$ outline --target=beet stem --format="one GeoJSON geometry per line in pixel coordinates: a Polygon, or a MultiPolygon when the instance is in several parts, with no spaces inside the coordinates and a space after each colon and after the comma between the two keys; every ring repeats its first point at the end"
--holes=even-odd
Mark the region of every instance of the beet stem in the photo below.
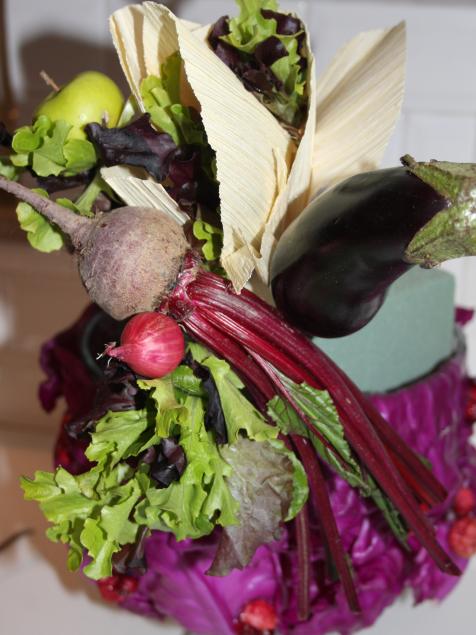
{"type": "Polygon", "coordinates": [[[39,213],[59,228],[64,233],[69,237],[75,248],[79,249],[82,244],[87,234],[92,228],[93,220],[79,215],[68,209],[16,182],[12,181],[0,176],[0,188],[12,194],[16,197],[29,204],[39,213]]]}
{"type": "Polygon", "coordinates": [[[253,332],[264,337],[281,351],[300,364],[313,376],[320,386],[324,386],[329,392],[341,414],[347,438],[363,462],[400,512],[421,543],[426,548],[440,568],[447,573],[458,575],[460,571],[437,542],[433,529],[421,511],[416,501],[389,455],[383,443],[357,400],[324,354],[318,349],[303,335],[282,321],[278,314],[248,291],[243,291],[239,296],[232,291],[230,283],[211,273],[197,271],[187,290],[191,305],[207,306],[228,315],[240,324],[245,325],[253,332]]]}
{"type": "Polygon", "coordinates": [[[361,609],[356,590],[348,557],[343,547],[329,497],[324,476],[320,464],[308,439],[297,435],[291,436],[308,475],[310,488],[315,507],[319,514],[324,535],[331,555],[339,575],[350,609],[355,613],[359,613],[361,609]]]}
{"type": "MultiPolygon", "coordinates": [[[[205,303],[198,301],[201,313],[205,315],[208,320],[212,321],[227,332],[231,336],[235,336],[242,345],[251,347],[271,363],[277,365],[282,373],[299,383],[305,381],[315,388],[316,381],[298,367],[282,353],[223,313],[206,309],[201,306],[205,303]]],[[[436,504],[431,490],[428,494],[417,479],[399,459],[396,466],[404,478],[405,482],[418,496],[422,500],[430,505],[436,504]]],[[[292,397],[280,383],[279,392],[290,404],[308,428],[316,435],[316,429],[295,402],[292,397]]],[[[423,465],[416,455],[414,463],[419,469],[419,473],[423,473],[423,465]]],[[[336,455],[328,442],[322,437],[318,435],[321,442],[336,455]]],[[[362,396],[361,405],[367,402],[355,386],[355,392],[362,396]]],[[[377,435],[372,430],[371,434],[377,439],[377,435]]],[[[406,444],[400,439],[400,446],[406,444]]],[[[387,462],[391,462],[393,458],[389,458],[387,462]]],[[[342,372],[341,377],[346,377],[342,372]]],[[[437,504],[440,499],[436,499],[437,504]]],[[[393,457],[394,453],[390,451],[393,457]]]]}
{"type": "Polygon", "coordinates": [[[298,620],[305,621],[309,618],[310,608],[310,571],[311,549],[310,545],[311,541],[310,533],[308,503],[306,503],[296,517],[295,521],[299,576],[298,581],[297,597],[298,609],[298,620]]]}
{"type": "Polygon", "coordinates": [[[434,506],[444,502],[448,495],[447,491],[421,459],[406,443],[402,438],[378,411],[375,407],[360,391],[356,386],[336,365],[335,367],[362,407],[393,456],[399,459],[406,475],[410,470],[410,476],[419,482],[419,493],[430,506],[434,506]]]}

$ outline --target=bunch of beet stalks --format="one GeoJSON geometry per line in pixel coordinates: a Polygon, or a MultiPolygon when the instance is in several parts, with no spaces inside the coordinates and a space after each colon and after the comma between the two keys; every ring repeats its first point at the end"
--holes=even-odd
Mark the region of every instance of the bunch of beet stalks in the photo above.
{"type": "MultiPolygon", "coordinates": [[[[437,542],[432,525],[424,515],[421,504],[430,508],[444,501],[448,494],[431,472],[346,375],[320,350],[301,333],[285,322],[277,311],[249,291],[235,293],[230,282],[219,276],[201,269],[197,258],[189,253],[177,284],[160,309],[181,323],[189,335],[229,362],[240,376],[261,412],[266,415],[268,401],[277,394],[291,406],[312,434],[326,447],[330,445],[295,402],[279,377],[282,373],[296,383],[305,382],[313,388],[328,391],[337,409],[348,441],[364,466],[375,479],[441,570],[448,574],[459,575],[460,571],[437,542]]],[[[320,461],[308,439],[291,434],[288,443],[300,458],[307,473],[311,494],[311,501],[320,520],[324,537],[342,583],[350,608],[357,613],[360,609],[349,561],[342,545],[333,513],[320,461]]],[[[300,571],[299,612],[301,619],[306,619],[309,611],[310,545],[309,512],[305,506],[296,519],[300,571]]]]}
{"type": "MultiPolygon", "coordinates": [[[[180,227],[158,210],[124,207],[90,218],[81,217],[22,186],[0,177],[0,187],[29,203],[68,237],[77,258],[80,274],[92,300],[116,319],[123,319],[140,312],[155,309],[168,314],[183,326],[189,335],[229,362],[242,379],[260,411],[266,416],[268,402],[277,394],[295,411],[310,432],[318,437],[323,446],[335,452],[300,408],[281,380],[282,374],[297,383],[305,382],[311,387],[328,391],[340,416],[346,437],[362,466],[376,481],[421,543],[444,573],[455,575],[461,573],[436,540],[434,530],[421,508],[430,508],[444,501],[447,493],[431,472],[339,368],[302,333],[285,322],[279,313],[249,291],[235,292],[230,282],[215,274],[203,270],[199,257],[191,251],[180,227]]],[[[309,503],[314,506],[330,553],[342,582],[349,605],[355,613],[360,610],[349,561],[342,545],[333,513],[320,460],[308,439],[292,434],[284,440],[302,460],[310,484],[311,500],[296,519],[300,577],[299,590],[299,617],[305,620],[309,613],[310,553],[309,503]]]]}

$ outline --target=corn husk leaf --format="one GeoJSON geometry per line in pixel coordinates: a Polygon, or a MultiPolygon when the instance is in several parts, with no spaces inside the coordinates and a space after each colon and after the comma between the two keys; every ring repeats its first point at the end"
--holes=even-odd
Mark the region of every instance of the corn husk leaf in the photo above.
{"type": "Polygon", "coordinates": [[[142,171],[124,166],[116,166],[101,169],[101,176],[120,198],[129,206],[134,206],[159,209],[165,213],[181,225],[185,224],[189,219],[188,215],[181,211],[175,200],[171,198],[162,185],[142,174],[142,171]]]}
{"type": "Polygon", "coordinates": [[[306,33],[306,44],[308,63],[307,79],[308,93],[308,110],[306,122],[301,140],[289,174],[285,165],[276,155],[277,174],[279,186],[279,192],[268,220],[265,227],[260,248],[260,259],[256,262],[258,276],[266,285],[269,280],[269,267],[273,251],[282,232],[306,206],[311,197],[312,171],[312,162],[316,123],[315,113],[316,109],[316,89],[315,64],[308,33],[306,33]]]}
{"type": "Polygon", "coordinates": [[[146,75],[143,41],[144,19],[144,9],[142,5],[129,5],[112,14],[109,21],[110,30],[112,38],[119,60],[122,69],[128,82],[132,92],[141,110],[144,111],[140,90],[140,84],[146,75]]]}
{"type": "MultiPolygon", "coordinates": [[[[175,29],[170,27],[170,23],[165,23],[162,14],[153,9],[158,5],[150,2],[139,5],[128,5],[114,12],[110,18],[110,30],[122,69],[141,110],[145,112],[140,91],[140,85],[143,79],[151,75],[160,76],[161,66],[167,58],[178,50],[178,43],[175,29]]],[[[182,72],[181,93],[181,103],[186,106],[191,106],[199,110],[200,107],[187,80],[184,72],[182,72]]],[[[184,26],[190,30],[204,33],[203,29],[210,28],[188,21],[183,21],[184,26]]]]}
{"type": "MultiPolygon", "coordinates": [[[[221,217],[224,233],[224,244],[222,254],[222,263],[237,290],[242,288],[254,269],[265,225],[281,188],[276,169],[276,157],[285,162],[288,172],[294,158],[295,146],[290,136],[270,113],[244,87],[241,82],[227,66],[213,53],[205,42],[188,28],[165,7],[151,3],[144,3],[148,10],[156,11],[168,23],[175,26],[180,50],[188,80],[201,106],[201,113],[210,146],[216,151],[217,177],[220,185],[221,217]]],[[[199,30],[202,38],[204,32],[199,30]]]]}
{"type": "Polygon", "coordinates": [[[400,112],[404,91],[405,69],[405,24],[401,23],[392,28],[361,33],[342,48],[318,82],[317,91],[316,131],[312,170],[312,191],[313,195],[354,174],[376,168],[379,164],[400,112]]]}

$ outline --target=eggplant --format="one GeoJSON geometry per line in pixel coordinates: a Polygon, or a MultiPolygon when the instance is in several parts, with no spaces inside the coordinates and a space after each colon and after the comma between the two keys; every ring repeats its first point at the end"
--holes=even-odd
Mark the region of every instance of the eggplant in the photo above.
{"type": "Polygon", "coordinates": [[[288,321],[309,334],[322,337],[341,337],[358,331],[374,317],[382,305],[390,285],[413,266],[431,267],[451,258],[476,254],[476,165],[440,162],[418,163],[407,154],[402,160],[403,166],[363,173],[351,177],[316,198],[286,230],[280,238],[271,263],[271,286],[276,305],[288,321]]]}

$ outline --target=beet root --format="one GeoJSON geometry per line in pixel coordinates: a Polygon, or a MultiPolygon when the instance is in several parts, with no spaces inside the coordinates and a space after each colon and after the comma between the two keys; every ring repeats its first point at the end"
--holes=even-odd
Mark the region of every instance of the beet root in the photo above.
{"type": "Polygon", "coordinates": [[[91,219],[80,216],[19,184],[0,177],[0,188],[31,204],[40,213],[68,236],[74,248],[82,281],[91,299],[116,320],[122,320],[137,313],[155,310],[166,295],[174,286],[189,246],[181,227],[164,213],[156,209],[136,207],[123,207],[107,213],[102,213],[91,219]]]}

